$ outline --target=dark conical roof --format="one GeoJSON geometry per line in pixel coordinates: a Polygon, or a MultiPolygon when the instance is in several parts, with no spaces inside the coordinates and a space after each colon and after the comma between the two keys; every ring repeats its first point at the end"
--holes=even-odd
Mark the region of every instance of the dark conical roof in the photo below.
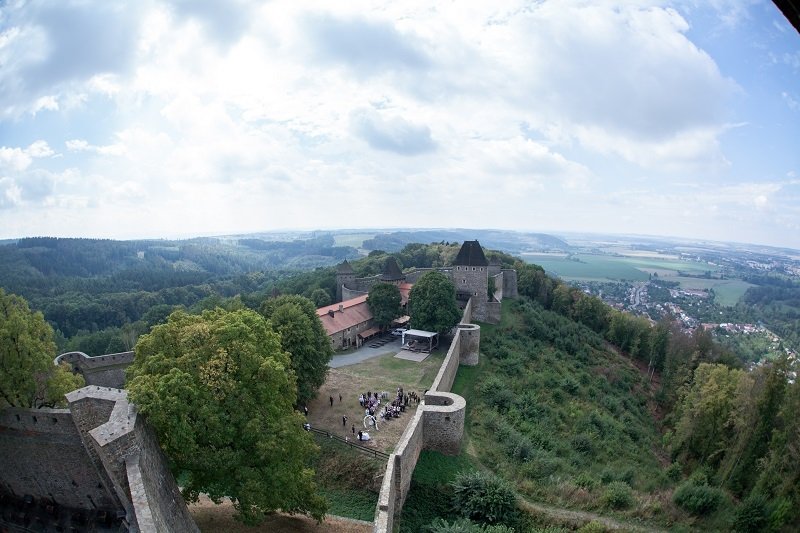
{"type": "Polygon", "coordinates": [[[354,272],[353,268],[352,267],[346,259],[342,262],[342,263],[337,266],[337,273],[340,274],[353,274],[354,272]]]}
{"type": "Polygon", "coordinates": [[[454,265],[467,266],[489,266],[481,246],[477,240],[473,241],[464,241],[454,261],[454,265]]]}
{"type": "Polygon", "coordinates": [[[386,260],[383,271],[380,277],[381,281],[395,281],[400,280],[405,278],[401,271],[394,257],[390,256],[386,260]]]}

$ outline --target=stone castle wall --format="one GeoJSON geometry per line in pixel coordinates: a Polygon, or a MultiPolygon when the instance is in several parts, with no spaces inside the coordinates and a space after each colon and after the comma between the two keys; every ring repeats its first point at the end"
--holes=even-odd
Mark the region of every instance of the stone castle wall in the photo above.
{"type": "Polygon", "coordinates": [[[47,500],[61,507],[74,509],[95,508],[112,511],[122,507],[110,485],[110,480],[98,471],[98,466],[87,452],[70,411],[66,409],[40,409],[6,408],[0,412],[0,491],[15,497],[32,496],[36,501],[47,500]]]}
{"type": "Polygon", "coordinates": [[[417,409],[414,418],[410,421],[388,461],[378,500],[373,529],[374,533],[392,533],[395,516],[400,513],[408,493],[414,469],[422,450],[432,450],[447,454],[459,454],[463,437],[466,403],[463,397],[450,393],[460,362],[464,359],[477,363],[477,354],[479,347],[479,326],[465,323],[472,319],[472,299],[465,307],[460,324],[430,390],[426,392],[423,404],[417,409]]]}
{"type": "Polygon", "coordinates": [[[54,363],[68,362],[72,367],[73,371],[82,374],[87,385],[95,385],[103,387],[124,388],[125,382],[125,370],[134,361],[134,351],[91,357],[82,352],[67,352],[56,357],[54,363]]]}
{"type": "Polygon", "coordinates": [[[503,277],[503,297],[505,298],[518,299],[517,276],[517,272],[513,269],[502,269],[503,277]]]}
{"type": "Polygon", "coordinates": [[[119,389],[90,385],[67,394],[70,409],[31,409],[9,408],[0,411],[0,492],[16,498],[31,496],[34,502],[47,502],[63,509],[91,513],[106,512],[111,516],[124,516],[119,531],[144,532],[199,532],[190,516],[153,431],[127,399],[127,392],[119,389]]]}

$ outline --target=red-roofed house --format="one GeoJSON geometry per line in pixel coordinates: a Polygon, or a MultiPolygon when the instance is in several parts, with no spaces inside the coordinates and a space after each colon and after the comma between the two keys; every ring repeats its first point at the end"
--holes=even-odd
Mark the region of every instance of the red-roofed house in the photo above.
{"type": "Polygon", "coordinates": [[[372,315],[367,304],[367,295],[362,295],[351,299],[317,309],[317,313],[331,341],[334,350],[360,346],[364,340],[378,333],[378,329],[373,327],[372,315]]]}

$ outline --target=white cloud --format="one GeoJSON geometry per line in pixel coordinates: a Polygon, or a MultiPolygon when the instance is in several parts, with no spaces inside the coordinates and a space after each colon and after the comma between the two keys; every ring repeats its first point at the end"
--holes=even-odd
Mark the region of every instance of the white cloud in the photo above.
{"type": "MultiPolygon", "coordinates": [[[[796,166],[796,161],[769,162],[758,180],[736,151],[754,136],[753,116],[735,106],[752,103],[750,88],[731,63],[719,63],[692,38],[709,28],[696,26],[695,13],[730,16],[713,30],[735,36],[754,25],[748,4],[655,0],[440,3],[357,0],[327,5],[291,1],[229,3],[144,0],[131,5],[67,0],[59,5],[36,1],[11,5],[0,18],[0,146],[3,206],[20,210],[40,206],[66,216],[53,228],[83,231],[84,223],[60,210],[84,205],[86,217],[108,216],[107,204],[118,209],[121,230],[153,235],[178,223],[182,233],[294,226],[465,225],[464,210],[480,214],[480,225],[526,228],[606,224],[609,228],[639,216],[668,221],[687,208],[694,220],[707,206],[714,220],[733,220],[728,214],[737,210],[775,219],[788,202],[772,189],[739,190],[728,184],[766,182],[796,166]],[[354,203],[376,207],[334,216],[331,209],[354,203]],[[54,154],[50,146],[65,146],[65,154],[54,154]],[[48,141],[34,148],[30,139],[48,141]]],[[[773,70],[798,78],[791,49],[775,49],[773,70]]],[[[7,233],[23,227],[0,220],[7,233]]],[[[796,98],[787,90],[782,97],[790,108],[796,98]]],[[[37,225],[52,220],[38,215],[37,225]]]]}
{"type": "Polygon", "coordinates": [[[37,140],[26,148],[12,147],[8,147],[4,146],[0,147],[0,171],[4,170],[12,172],[19,172],[27,169],[33,162],[34,158],[45,158],[54,155],[54,152],[44,140],[37,140]]]}

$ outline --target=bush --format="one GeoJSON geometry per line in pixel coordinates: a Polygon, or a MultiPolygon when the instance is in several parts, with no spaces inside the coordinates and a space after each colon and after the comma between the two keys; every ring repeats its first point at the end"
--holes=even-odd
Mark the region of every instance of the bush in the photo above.
{"type": "Polygon", "coordinates": [[[592,521],[587,523],[578,529],[576,533],[604,533],[607,531],[606,527],[597,521],[592,521]]]}
{"type": "Polygon", "coordinates": [[[679,481],[682,475],[682,466],[677,462],[673,462],[665,471],[667,478],[673,481],[679,481]]]}
{"type": "Polygon", "coordinates": [[[598,485],[598,481],[589,474],[585,472],[582,472],[575,477],[573,482],[577,486],[585,489],[590,490],[594,488],[598,485]]]}
{"type": "Polygon", "coordinates": [[[480,471],[460,473],[453,482],[452,486],[454,493],[453,502],[455,510],[464,517],[474,520],[491,524],[510,521],[515,517],[516,505],[516,496],[510,485],[505,481],[492,475],[480,471]]]}
{"type": "Polygon", "coordinates": [[[768,520],[767,511],[767,499],[761,494],[753,494],[748,497],[740,504],[735,513],[734,526],[734,530],[740,533],[758,532],[764,530],[768,520]]]}
{"type": "Polygon", "coordinates": [[[593,444],[591,436],[585,433],[581,433],[574,436],[571,440],[571,444],[574,450],[583,455],[588,455],[592,453],[593,449],[593,444]]]}
{"type": "Polygon", "coordinates": [[[624,482],[616,481],[609,484],[603,494],[602,499],[604,504],[608,507],[614,509],[625,509],[629,507],[633,504],[634,500],[630,486],[624,482]]]}
{"type": "Polygon", "coordinates": [[[673,502],[678,506],[688,512],[695,515],[703,515],[708,514],[716,510],[719,506],[723,499],[723,495],[722,491],[716,488],[705,485],[701,485],[695,484],[691,481],[687,481],[678,487],[673,496],[673,502]]]}
{"type": "Polygon", "coordinates": [[[458,519],[451,523],[439,517],[426,527],[425,530],[431,533],[514,533],[514,529],[503,525],[488,525],[476,524],[465,518],[458,519]]]}

